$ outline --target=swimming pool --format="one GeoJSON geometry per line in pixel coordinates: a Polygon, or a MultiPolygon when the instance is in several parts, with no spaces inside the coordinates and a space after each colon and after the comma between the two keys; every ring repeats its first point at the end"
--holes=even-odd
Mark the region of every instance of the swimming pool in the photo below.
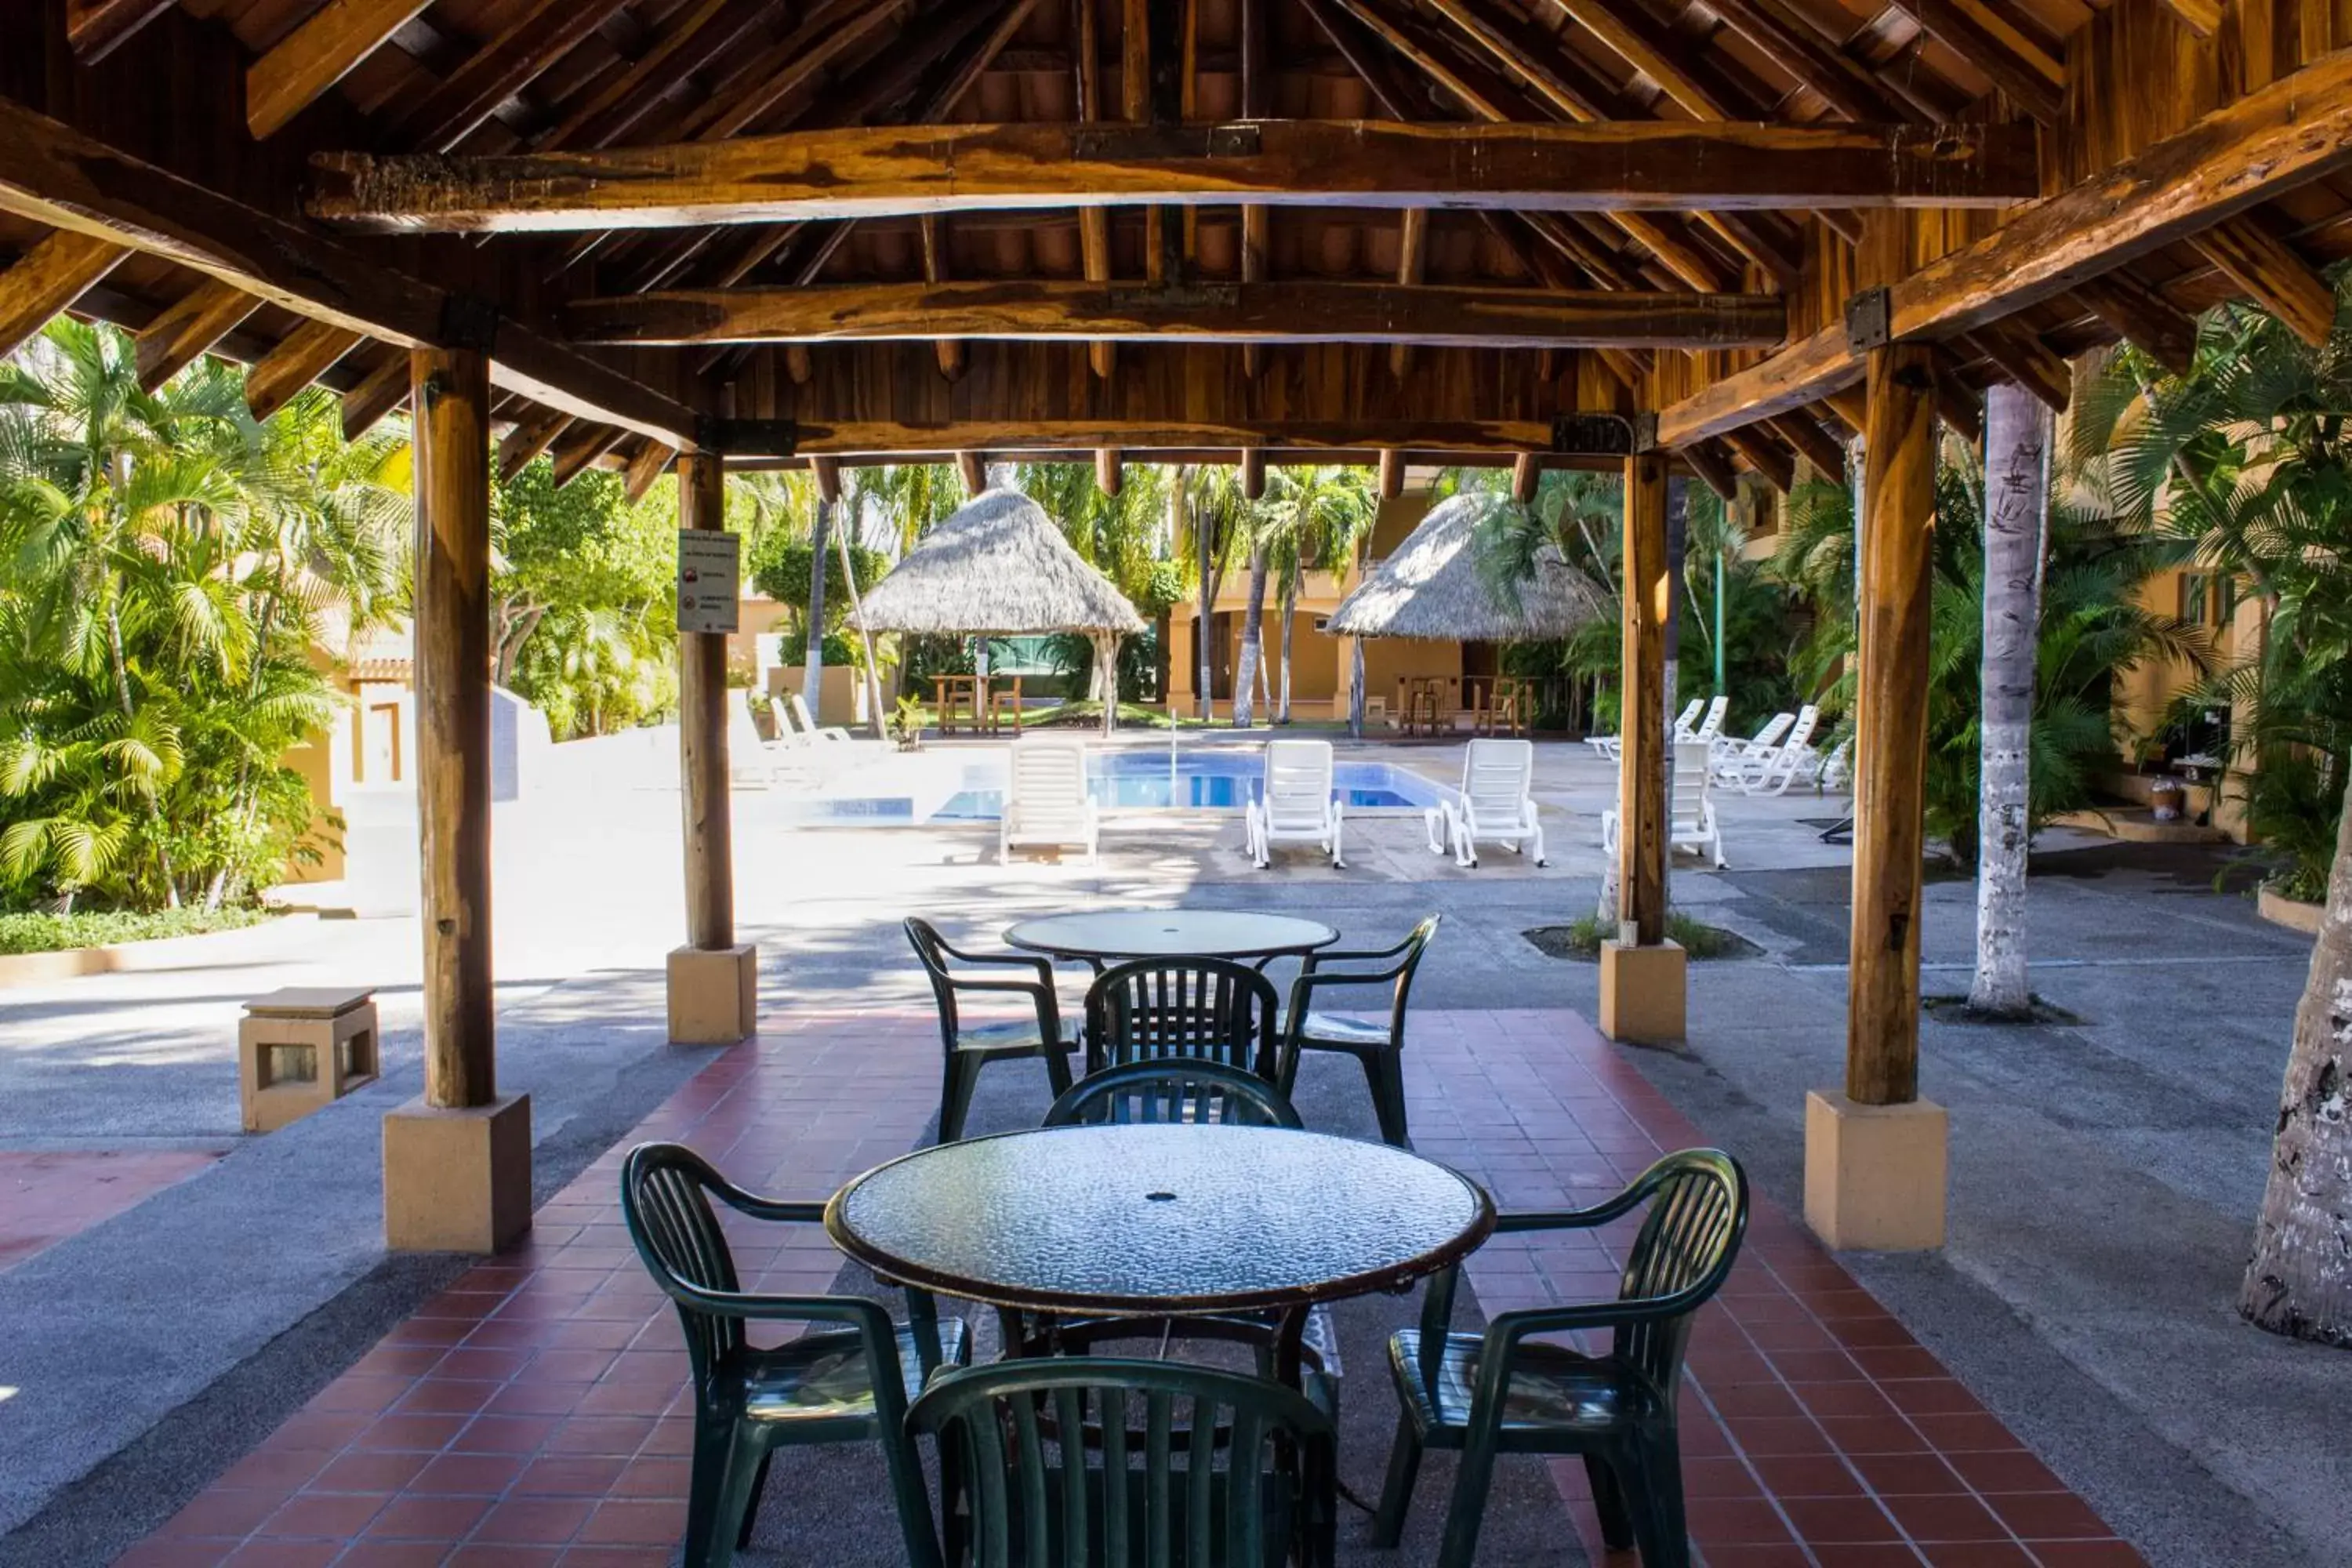
{"type": "MultiPolygon", "coordinates": [[[[995,821],[1002,814],[1007,763],[1001,752],[958,759],[949,752],[878,765],[802,806],[794,815],[808,825],[908,826],[928,821],[958,822],[995,821]]],[[[1089,752],[1088,794],[1107,811],[1193,810],[1238,811],[1259,793],[1264,766],[1262,751],[1252,747],[1181,752],[1172,762],[1166,752],[1140,748],[1089,752]]],[[[1409,769],[1375,762],[1339,761],[1334,766],[1334,793],[1349,810],[1420,810],[1436,805],[1451,793],[1409,769]]]]}

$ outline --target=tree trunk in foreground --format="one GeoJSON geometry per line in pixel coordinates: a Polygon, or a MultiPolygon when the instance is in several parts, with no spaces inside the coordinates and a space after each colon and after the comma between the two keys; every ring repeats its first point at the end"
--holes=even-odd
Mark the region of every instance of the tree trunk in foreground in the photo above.
{"type": "Polygon", "coordinates": [[[1997,384],[1988,390],[1985,421],[1986,465],[1976,970],[1969,998],[1972,1010],[2022,1017],[2030,1015],[2031,1001],[2025,944],[2026,879],[2029,845],[2030,736],[2036,671],[2040,563],[2047,496],[2052,419],[2042,402],[2013,384],[1997,384]]]}
{"type": "Polygon", "coordinates": [[[1265,551],[1259,547],[1251,552],[1248,595],[1245,606],[1240,668],[1236,675],[1233,703],[1233,726],[1243,730],[1252,727],[1255,690],[1263,658],[1263,625],[1268,571],[1265,551]]]}
{"type": "Polygon", "coordinates": [[[1277,724],[1286,725],[1291,723],[1292,626],[1295,601],[1291,595],[1284,595],[1280,604],[1280,627],[1278,636],[1279,679],[1275,718],[1277,724]]]}
{"type": "Polygon", "coordinates": [[[2352,1347],[2352,804],[2342,816],[2326,907],[2297,1016],[2277,1123],[2271,1172],[2241,1298],[2241,1310],[2256,1326],[2279,1334],[2352,1347]]]}
{"type": "Polygon", "coordinates": [[[1349,731],[1352,737],[1360,740],[1363,737],[1366,706],[1366,674],[1362,637],[1351,638],[1349,715],[1349,731]]]}
{"type": "Polygon", "coordinates": [[[806,637],[803,697],[813,722],[822,714],[821,686],[828,543],[832,520],[832,503],[820,498],[814,509],[812,540],[811,586],[806,637]]]}

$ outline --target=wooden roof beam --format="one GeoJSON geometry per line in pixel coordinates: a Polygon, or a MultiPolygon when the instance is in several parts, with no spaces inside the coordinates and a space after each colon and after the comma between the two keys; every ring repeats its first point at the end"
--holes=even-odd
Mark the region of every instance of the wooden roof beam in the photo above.
{"type": "Polygon", "coordinates": [[[362,334],[327,321],[305,321],[249,370],[245,384],[247,406],[257,421],[269,418],[362,342],[362,334]]]}
{"type": "MultiPolygon", "coordinates": [[[[1425,276],[1428,209],[1416,207],[1404,209],[1400,213],[1399,261],[1396,281],[1400,289],[1419,289],[1425,276]]],[[[1401,381],[1412,373],[1413,344],[1401,340],[1391,344],[1390,358],[1391,373],[1401,381]]]]}
{"type": "Polygon", "coordinates": [[[1784,496],[1791,491],[1795,483],[1795,464],[1793,457],[1776,438],[1753,426],[1725,432],[1722,439],[1768,483],[1784,496]]]}
{"type": "Polygon", "coordinates": [[[960,452],[1081,451],[1117,447],[1129,456],[1158,450],[1213,450],[1229,454],[1243,447],[1356,452],[1383,447],[1506,457],[1523,451],[1549,449],[1552,436],[1550,424],[1541,420],[1454,420],[1412,418],[1330,421],[1244,418],[1217,422],[1116,419],[1021,420],[922,424],[888,420],[829,420],[803,410],[794,415],[797,454],[836,457],[870,453],[920,454],[943,462],[960,452]]]}
{"type": "Polygon", "coordinates": [[[618,11],[628,0],[535,0],[497,36],[464,61],[401,120],[402,134],[415,145],[429,152],[449,152],[618,11]]]}
{"type": "Polygon", "coordinates": [[[1861,121],[1899,121],[1921,117],[1904,100],[1887,89],[1864,64],[1831,45],[1783,0],[1708,0],[1708,6],[1729,27],[1848,118],[1861,121]]]}
{"type": "Polygon", "coordinates": [[[1454,125],[1279,120],[1120,132],[1054,124],[858,127],[658,147],[491,157],[316,155],[312,216],[360,229],[495,232],[757,223],[993,207],[1066,207],[1139,203],[1419,205],[1598,212],[1823,205],[2004,207],[2038,190],[2033,129],[2016,126],[1810,126],[1671,121],[1454,125]]]}
{"type": "Polygon", "coordinates": [[[2054,56],[1982,0],[1896,0],[1922,27],[1981,69],[2006,97],[2038,121],[2053,128],[2065,121],[2065,69],[2063,57],[2054,56]]]}
{"type": "MultiPolygon", "coordinates": [[[[121,152],[72,128],[0,98],[0,209],[178,262],[297,313],[404,346],[443,342],[478,304],[384,265],[305,225],[283,220],[121,152]]],[[[499,388],[646,435],[688,435],[696,423],[696,409],[520,322],[496,322],[492,374],[499,388]]]]}
{"type": "MultiPolygon", "coordinates": [[[[1270,105],[1266,5],[1270,0],[1239,0],[1241,108],[1244,119],[1266,118],[1270,105]]],[[[1244,283],[1260,283],[1267,278],[1271,244],[1271,211],[1261,204],[1248,204],[1242,210],[1239,268],[1244,283]]],[[[1244,346],[1244,373],[1254,378],[1263,374],[1265,360],[1263,345],[1252,344],[1244,346]]],[[[1072,0],[1080,15],[1091,16],[1089,0],[1072,0]]],[[[1392,358],[1392,366],[1402,375],[1410,354],[1402,359],[1392,358]]]]}
{"type": "Polygon", "coordinates": [[[625,497],[633,506],[642,500],[677,456],[677,449],[667,443],[648,437],[645,439],[628,460],[624,470],[625,497]]]}
{"type": "MultiPolygon", "coordinates": [[[[1939,339],[1979,327],[2089,281],[2156,249],[2198,235],[2274,195],[2352,163],[2352,50],[2337,51],[2201,118],[2181,132],[2064,192],[2020,207],[1997,231],[1912,273],[1888,289],[1889,333],[1894,340],[1939,339]]],[[[1853,384],[1864,370],[1842,323],[1826,329],[1662,411],[1659,440],[1676,447],[1789,410],[1853,384]]]]}
{"type": "Polygon", "coordinates": [[[2172,375],[2186,375],[2192,366],[2196,344],[2197,325],[2126,273],[2117,272],[2078,284],[2072,296],[2111,331],[2147,354],[2172,375]]]}
{"type": "Polygon", "coordinates": [[[613,450],[625,437],[627,433],[615,427],[583,423],[576,424],[555,447],[553,458],[553,485],[562,489],[613,450]]]}
{"type": "Polygon", "coordinates": [[[667,291],[578,300],[566,312],[575,342],[612,343],[760,342],[926,338],[1100,339],[1265,342],[1377,342],[1478,347],[1730,347],[1776,343],[1786,331],[1786,303],[1778,296],[1589,291],[1571,294],[1524,289],[1307,281],[1213,285],[1174,290],[1104,289],[1076,279],[667,291]]]}
{"type": "Polygon", "coordinates": [[[2328,283],[2283,240],[2276,237],[2248,213],[2232,217],[2189,238],[2191,246],[2248,295],[2315,348],[2325,344],[2333,328],[2336,300],[2328,283]]]}
{"type": "Polygon", "coordinates": [[[68,309],[88,289],[98,282],[131,254],[126,247],[79,232],[59,231],[40,241],[0,274],[0,359],[38,334],[52,318],[68,309]]]}
{"type": "Polygon", "coordinates": [[[259,308],[261,301],[241,289],[215,279],[205,278],[167,307],[135,336],[136,372],[142,390],[152,394],[239,326],[259,308]]]}
{"type": "Polygon", "coordinates": [[[329,0],[247,68],[246,81],[247,118],[250,134],[257,140],[274,134],[425,9],[429,0],[329,0]]]}
{"type": "Polygon", "coordinates": [[[573,417],[559,409],[541,408],[516,424],[499,442],[497,455],[499,481],[509,483],[574,423],[573,417]]]}
{"type": "Polygon", "coordinates": [[[95,64],[173,5],[174,0],[66,0],[67,38],[76,58],[85,66],[95,64]]]}
{"type": "Polygon", "coordinates": [[[2019,384],[2054,413],[2063,413],[2071,398],[2073,376],[2064,360],[2045,347],[2038,338],[2013,321],[1991,323],[1962,336],[1961,342],[1972,344],[2001,373],[2001,377],[2019,384]]]}
{"type": "Polygon", "coordinates": [[[342,396],[341,424],[345,441],[356,441],[408,399],[411,381],[411,355],[407,350],[391,350],[361,381],[342,396]]]}
{"type": "MultiPolygon", "coordinates": [[[[1101,64],[1095,7],[1091,0],[1070,0],[1074,54],[1074,87],[1077,116],[1080,123],[1096,123],[1102,115],[1101,64]]],[[[1082,274],[1092,284],[1108,283],[1111,267],[1109,209],[1092,205],[1078,211],[1082,274]]],[[[1245,207],[1242,269],[1244,281],[1254,281],[1265,272],[1264,222],[1265,207],[1245,207]],[[1250,246],[1252,213],[1257,215],[1259,246],[1254,257],[1250,246]]],[[[1089,347],[1089,366],[1097,378],[1108,381],[1116,374],[1116,344],[1100,340],[1089,347]]],[[[1247,367],[1254,374],[1259,367],[1253,363],[1247,367]]]]}

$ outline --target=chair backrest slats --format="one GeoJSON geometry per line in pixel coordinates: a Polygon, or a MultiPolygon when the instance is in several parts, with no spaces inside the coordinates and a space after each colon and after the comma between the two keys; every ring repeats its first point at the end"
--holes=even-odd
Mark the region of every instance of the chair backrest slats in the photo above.
{"type": "MultiPolygon", "coordinates": [[[[1620,1300],[1668,1298],[1704,1286],[1710,1296],[1730,1269],[1744,1233],[1748,1212],[1746,1175],[1729,1156],[1714,1150],[1693,1150],[1665,1156],[1635,1180],[1635,1188],[1649,1190],[1651,1203],[1629,1252],[1621,1282],[1620,1300]]],[[[1654,1320],[1621,1327],[1615,1334],[1614,1352],[1646,1373],[1673,1398],[1695,1314],[1688,1312],[1669,1320],[1654,1320]]]]}
{"type": "Polygon", "coordinates": [[[1298,1129],[1302,1124],[1296,1110],[1279,1089],[1255,1073],[1200,1059],[1138,1061],[1092,1073],[1056,1100],[1045,1116],[1045,1126],[1154,1123],[1253,1125],[1298,1129]]]}
{"type": "Polygon", "coordinates": [[[1333,1556],[1334,1432],[1328,1416],[1295,1390],[1243,1373],[1181,1363],[1064,1356],[1014,1361],[940,1375],[908,1413],[909,1430],[940,1435],[943,1454],[958,1464],[970,1512],[975,1568],[1265,1568],[1293,1546],[1307,1568],[1329,1568],[1333,1556]]]}
{"type": "Polygon", "coordinates": [[[1012,748],[1008,777],[1008,805],[1016,806],[1026,815],[1082,816],[1087,797],[1085,747],[1060,740],[1024,740],[1012,748]]]}
{"type": "Polygon", "coordinates": [[[1095,980],[1086,998],[1090,1068],[1165,1058],[1198,1058],[1256,1073],[1271,1081],[1276,1077],[1275,1053],[1277,995],[1264,975],[1244,965],[1213,958],[1150,959],[1115,966],[1095,980]]]}
{"type": "MultiPolygon", "coordinates": [[[[706,1194],[708,1184],[718,1179],[698,1156],[678,1145],[648,1144],[632,1152],[625,1163],[622,1194],[625,1220],[643,1260],[656,1275],[706,1290],[730,1294],[740,1289],[740,1280],[725,1235],[706,1194]]],[[[741,1320],[700,1310],[680,1300],[677,1307],[698,1387],[716,1366],[740,1349],[744,1342],[741,1320]]]]}
{"type": "Polygon", "coordinates": [[[1480,820],[1499,825],[1517,820],[1520,805],[1531,790],[1535,750],[1531,741],[1480,737],[1470,742],[1465,752],[1463,794],[1480,820]]]}
{"type": "Polygon", "coordinates": [[[1319,828],[1328,816],[1333,787],[1333,748],[1328,741],[1277,740],[1267,742],[1265,758],[1264,799],[1276,828],[1319,828]]]}

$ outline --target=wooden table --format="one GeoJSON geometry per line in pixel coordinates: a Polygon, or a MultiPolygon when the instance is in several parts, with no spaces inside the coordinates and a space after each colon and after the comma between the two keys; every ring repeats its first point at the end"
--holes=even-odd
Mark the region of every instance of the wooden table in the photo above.
{"type": "Polygon", "coordinates": [[[993,679],[976,675],[934,675],[936,722],[942,735],[953,733],[960,722],[975,732],[998,733],[1008,712],[1015,735],[1022,732],[1022,676],[1008,677],[1002,687],[993,679]]]}
{"type": "Polygon", "coordinates": [[[1449,1168],[1385,1144],[1281,1129],[1157,1123],[1066,1128],[1001,1134],[919,1150],[866,1173],[840,1189],[825,1208],[826,1232],[844,1253],[888,1280],[992,1306],[1007,1311],[1143,1318],[1276,1313],[1277,1375],[1297,1386],[1306,1318],[1314,1304],[1405,1288],[1467,1257],[1494,1229],[1495,1207],[1483,1188],[1449,1168]]]}

